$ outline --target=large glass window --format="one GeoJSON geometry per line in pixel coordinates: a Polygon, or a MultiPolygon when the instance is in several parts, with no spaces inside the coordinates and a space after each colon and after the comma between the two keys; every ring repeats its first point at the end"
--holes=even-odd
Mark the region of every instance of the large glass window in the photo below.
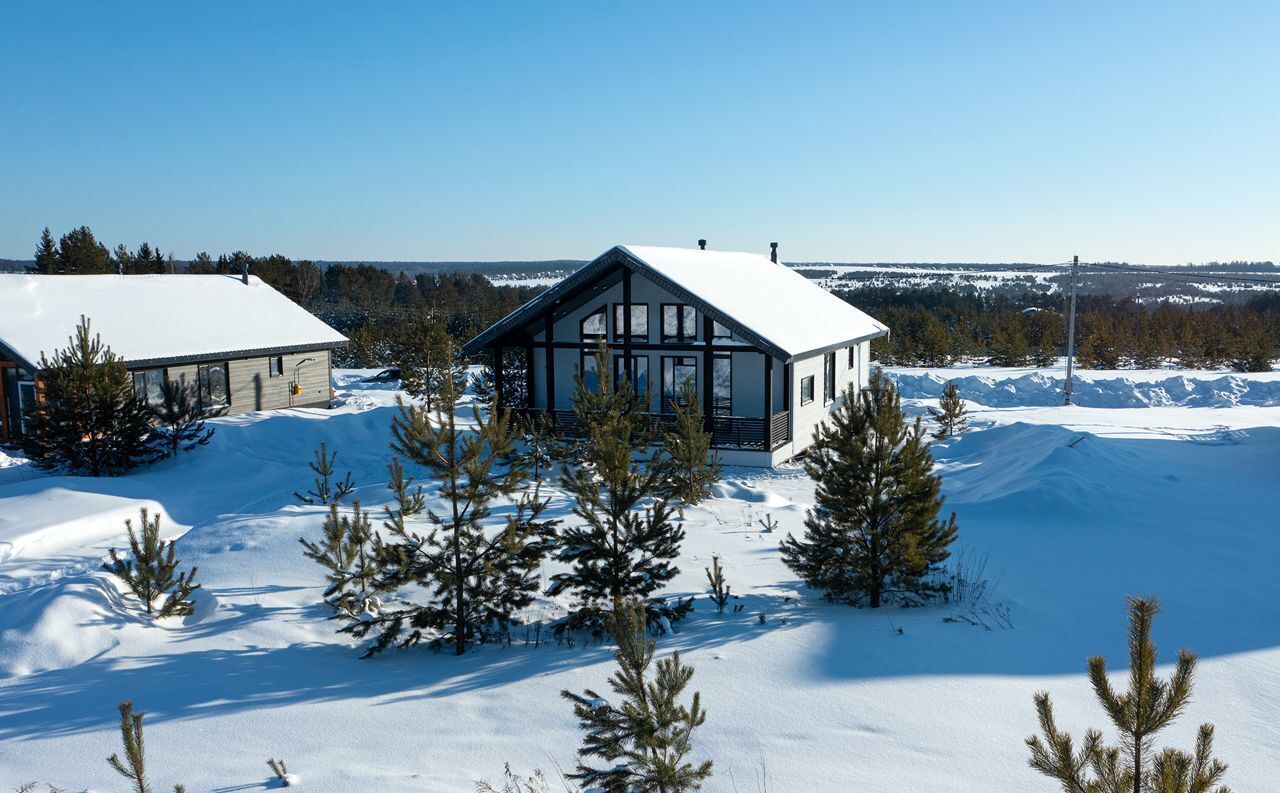
{"type": "Polygon", "coordinates": [[[163,386],[166,374],[164,369],[150,369],[148,370],[140,370],[132,372],[134,390],[138,397],[145,401],[148,405],[155,406],[163,405],[164,401],[163,386]]]}
{"type": "Polygon", "coordinates": [[[808,404],[814,401],[814,376],[810,375],[801,379],[800,396],[800,405],[808,404]]]}
{"type": "MultiPolygon", "coordinates": [[[[649,336],[648,323],[648,304],[629,304],[631,322],[630,337],[632,341],[647,341],[649,336]]],[[[625,321],[628,308],[628,304],[614,304],[614,341],[624,341],[626,332],[625,321]]]]}
{"type": "Polygon", "coordinates": [[[728,355],[718,355],[713,357],[713,413],[720,415],[732,415],[732,358],[728,355]]]}
{"type": "Polygon", "coordinates": [[[834,401],[836,390],[836,363],[835,352],[824,354],[824,405],[834,401]]]}
{"type": "Polygon", "coordinates": [[[696,340],[697,332],[697,311],[692,306],[677,304],[662,304],[662,342],[691,342],[696,340]]]}
{"type": "Polygon", "coordinates": [[[713,322],[713,339],[728,339],[732,337],[732,332],[726,327],[717,322],[713,322]]]}
{"type": "Polygon", "coordinates": [[[672,406],[686,388],[691,387],[696,390],[697,384],[697,358],[690,356],[662,356],[662,411],[668,413],[672,412],[672,406]]]}
{"type": "MultiPolygon", "coordinates": [[[[645,394],[649,387],[649,378],[648,365],[649,361],[647,356],[633,356],[631,360],[631,366],[630,381],[634,392],[638,394],[645,394]]],[[[613,368],[613,375],[615,387],[621,383],[625,370],[625,356],[619,355],[614,357],[613,368]]]]}
{"type": "Polygon", "coordinates": [[[605,306],[602,306],[594,312],[583,319],[580,324],[580,337],[582,341],[604,341],[607,335],[605,306]]]}
{"type": "Polygon", "coordinates": [[[228,406],[230,401],[228,378],[228,364],[224,362],[200,364],[198,368],[198,377],[201,406],[205,411],[228,406]]]}
{"type": "Polygon", "coordinates": [[[594,351],[583,350],[581,355],[580,362],[580,369],[584,386],[589,391],[599,391],[599,376],[597,370],[597,360],[594,351]]]}

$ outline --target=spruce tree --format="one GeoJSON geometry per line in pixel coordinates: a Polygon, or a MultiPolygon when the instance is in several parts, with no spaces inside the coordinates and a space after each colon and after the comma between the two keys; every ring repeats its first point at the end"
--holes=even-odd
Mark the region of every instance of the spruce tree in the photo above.
{"type": "Polygon", "coordinates": [[[57,274],[59,264],[59,253],[51,234],[50,229],[46,226],[42,232],[41,239],[34,256],[34,265],[31,269],[31,272],[43,274],[57,274]]]}
{"type": "MultiPolygon", "coordinates": [[[[123,761],[116,752],[106,759],[108,764],[116,771],[131,782],[132,793],[153,793],[146,776],[143,728],[144,712],[134,713],[132,701],[125,701],[118,704],[121,719],[120,730],[125,756],[123,761]]],[[[173,793],[185,793],[185,786],[178,784],[173,787],[173,793]]]]}
{"type": "MultiPolygon", "coordinates": [[[[605,616],[624,600],[648,599],[680,571],[674,564],[686,532],[672,520],[672,507],[662,494],[665,471],[661,459],[639,459],[651,440],[644,401],[637,396],[625,377],[615,388],[609,377],[599,377],[597,388],[591,388],[579,372],[572,406],[585,438],[578,446],[579,464],[567,468],[561,479],[562,488],[575,500],[574,513],[581,523],[562,529],[556,559],[570,566],[570,571],[553,574],[547,594],[554,597],[569,591],[577,598],[572,613],[561,629],[589,629],[596,634],[605,628],[605,616]]],[[[656,597],[648,601],[649,618],[656,622],[680,619],[692,608],[692,598],[669,606],[656,597]]],[[[605,372],[606,351],[597,350],[597,372],[605,372]]]]}
{"type": "Polygon", "coordinates": [[[949,555],[948,548],[958,534],[954,514],[946,521],[937,519],[943,503],[939,476],[932,474],[933,460],[918,419],[909,425],[904,417],[895,384],[878,368],[873,370],[868,388],[860,392],[850,386],[840,407],[817,430],[804,467],[816,483],[815,505],[806,515],[804,540],[788,535],[782,543],[783,561],[830,601],[879,607],[885,597],[918,598],[939,594],[943,587],[929,576],[949,555]]]}
{"type": "Polygon", "coordinates": [[[37,399],[25,409],[26,432],[20,439],[21,447],[28,458],[43,471],[60,469],[97,476],[120,474],[153,459],[151,410],[134,391],[132,379],[122,360],[105,345],[99,336],[90,334],[89,320],[83,317],[66,349],[56,351],[51,359],[41,356],[37,399]]]}
{"type": "Polygon", "coordinates": [[[307,465],[316,476],[313,480],[313,488],[304,494],[295,491],[293,495],[303,503],[310,504],[335,504],[355,490],[351,472],[347,472],[344,478],[336,481],[336,471],[334,464],[338,455],[337,451],[329,452],[326,443],[322,442],[319,448],[313,451],[314,460],[307,465]]]}
{"type": "Polygon", "coordinates": [[[375,591],[375,580],[379,571],[375,562],[376,542],[368,512],[361,509],[359,501],[354,501],[351,516],[340,514],[337,503],[331,503],[329,513],[324,521],[322,540],[318,543],[300,537],[305,556],[326,568],[328,585],[323,593],[324,601],[333,609],[333,619],[361,619],[362,615],[378,613],[381,603],[375,591]]]}
{"type": "Polygon", "coordinates": [[[610,793],[682,793],[699,790],[712,773],[712,761],[696,763],[691,761],[693,731],[706,721],[698,692],[694,692],[688,707],[680,701],[695,671],[681,662],[678,650],[671,658],[658,660],[653,681],[645,679],[655,652],[655,642],[648,637],[643,606],[632,603],[619,603],[610,620],[610,632],[615,639],[618,669],[608,682],[621,703],[614,705],[589,688],[581,695],[565,690],[561,695],[571,702],[580,726],[586,733],[575,773],[568,775],[588,788],[610,793]],[[589,762],[598,757],[600,768],[589,762]]]}
{"type": "Polygon", "coordinates": [[[156,442],[164,457],[174,457],[180,452],[190,451],[198,446],[208,444],[214,433],[214,429],[205,425],[199,405],[193,398],[192,390],[178,382],[166,379],[162,385],[163,402],[151,407],[158,432],[156,442]]]}
{"type": "Polygon", "coordinates": [[[1181,714],[1189,702],[1197,656],[1181,649],[1172,677],[1166,682],[1155,677],[1156,649],[1149,635],[1160,604],[1153,598],[1130,597],[1129,602],[1129,690],[1122,694],[1115,691],[1108,677],[1105,660],[1098,655],[1088,660],[1088,674],[1095,694],[1121,739],[1118,746],[1106,746],[1101,731],[1089,729],[1078,751],[1070,735],[1058,729],[1048,692],[1036,693],[1035,704],[1043,736],[1027,737],[1031,767],[1059,782],[1066,793],[1230,793],[1225,786],[1217,786],[1228,768],[1212,755],[1213,725],[1203,723],[1198,731],[1193,754],[1170,748],[1154,753],[1154,737],[1181,714]]]}
{"type": "Polygon", "coordinates": [[[156,619],[172,616],[189,616],[195,607],[189,597],[201,585],[193,583],[198,567],[193,567],[184,574],[178,571],[179,562],[176,557],[176,542],[172,540],[166,542],[160,538],[160,514],[150,520],[146,507],[140,510],[140,532],[135,530],[131,520],[125,520],[132,560],[122,558],[113,547],[110,551],[110,561],[103,567],[122,580],[132,593],[142,601],[146,613],[156,619]],[[163,595],[164,599],[157,609],[156,603],[163,595]]]}
{"type": "Polygon", "coordinates": [[[386,542],[379,545],[379,590],[392,592],[415,586],[427,595],[426,603],[405,602],[364,620],[351,623],[344,630],[361,637],[376,633],[378,637],[365,653],[370,656],[392,645],[410,647],[426,639],[438,646],[452,644],[455,654],[462,655],[468,646],[502,636],[521,610],[532,602],[538,587],[538,567],[548,551],[554,522],[543,517],[548,504],[536,488],[522,493],[516,509],[502,529],[494,530],[488,524],[493,504],[524,490],[528,471],[514,453],[516,438],[506,413],[473,410],[474,429],[459,427],[453,377],[447,377],[433,411],[401,402],[392,426],[392,448],[406,460],[426,468],[438,483],[445,510],[425,510],[429,530],[424,533],[409,518],[424,506],[403,482],[397,500],[403,508],[388,513],[386,542]]]}
{"type": "Polygon", "coordinates": [[[935,408],[931,406],[927,408],[931,417],[938,426],[931,436],[936,440],[944,440],[965,430],[967,426],[967,412],[963,399],[959,397],[958,387],[954,381],[949,381],[944,387],[939,400],[939,407],[935,408]]]}
{"type": "Polygon", "coordinates": [[[664,486],[665,495],[689,505],[696,505],[709,495],[712,485],[719,480],[722,471],[719,457],[711,449],[712,437],[705,424],[701,404],[693,384],[685,383],[673,405],[674,418],[666,429],[663,446],[666,470],[664,486]]]}

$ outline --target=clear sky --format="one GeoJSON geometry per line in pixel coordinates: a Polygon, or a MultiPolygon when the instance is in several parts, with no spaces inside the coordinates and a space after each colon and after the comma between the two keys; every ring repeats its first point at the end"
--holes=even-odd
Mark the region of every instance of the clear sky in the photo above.
{"type": "Polygon", "coordinates": [[[705,236],[714,248],[764,250],[773,239],[793,261],[1059,261],[1070,258],[1160,263],[1233,259],[1280,260],[1280,2],[513,2],[509,3],[59,2],[0,0],[0,257],[29,258],[45,224],[58,233],[86,223],[110,246],[147,240],[180,257],[239,249],[301,258],[387,260],[589,258],[618,242],[688,245],[705,236]]]}

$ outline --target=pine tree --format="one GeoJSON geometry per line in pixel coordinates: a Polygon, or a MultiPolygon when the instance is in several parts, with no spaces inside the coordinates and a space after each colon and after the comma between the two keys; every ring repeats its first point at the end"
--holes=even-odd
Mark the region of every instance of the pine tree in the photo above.
{"type": "Polygon", "coordinates": [[[334,463],[338,455],[337,451],[329,452],[326,443],[322,442],[319,448],[313,451],[314,460],[307,465],[317,475],[313,481],[313,488],[305,494],[294,492],[294,496],[302,502],[308,504],[335,504],[355,490],[355,486],[352,479],[352,474],[349,470],[343,479],[335,482],[335,472],[334,463]]]}
{"type": "MultiPolygon", "coordinates": [[[[117,706],[121,716],[120,730],[126,759],[121,760],[118,754],[114,753],[106,760],[111,767],[131,782],[133,793],[151,793],[151,788],[146,777],[143,726],[144,713],[134,713],[132,701],[124,701],[117,706]]],[[[173,787],[173,793],[185,793],[185,786],[178,784],[173,787]]]]}
{"type": "Polygon", "coordinates": [[[928,577],[949,555],[948,548],[958,534],[954,514],[946,521],[937,519],[944,500],[939,494],[941,479],[932,473],[933,459],[917,418],[913,425],[906,422],[895,385],[878,368],[873,370],[868,388],[859,393],[851,386],[828,422],[819,425],[804,467],[816,484],[815,505],[806,516],[803,542],[788,534],[782,544],[783,561],[812,587],[821,590],[828,600],[879,607],[886,596],[915,598],[935,595],[943,588],[928,577]]]}
{"type": "Polygon", "coordinates": [[[68,274],[95,274],[111,272],[111,255],[107,248],[97,241],[89,227],[82,226],[65,234],[60,238],[58,246],[59,255],[57,272],[68,274]]]}
{"type": "Polygon", "coordinates": [[[944,440],[965,430],[967,426],[967,411],[963,400],[959,396],[958,387],[954,381],[949,381],[944,387],[940,396],[938,408],[927,407],[929,414],[938,426],[932,436],[936,440],[944,440]]]}
{"type": "Polygon", "coordinates": [[[430,318],[406,324],[393,343],[391,354],[400,371],[402,389],[412,397],[422,402],[428,410],[434,409],[437,399],[445,398],[446,393],[461,394],[465,388],[468,377],[467,370],[456,344],[441,322],[430,318]]]}
{"type": "Polygon", "coordinates": [[[193,583],[198,567],[193,567],[185,574],[178,572],[179,562],[176,558],[176,542],[160,540],[160,514],[150,520],[146,507],[140,510],[140,534],[136,532],[131,520],[125,520],[132,560],[121,558],[113,547],[110,551],[110,561],[103,567],[123,581],[132,593],[142,601],[146,613],[156,619],[172,616],[185,616],[193,613],[193,604],[189,597],[201,585],[193,583]],[[163,596],[164,600],[157,609],[156,601],[163,596]]]}
{"type": "Polygon", "coordinates": [[[1130,597],[1129,602],[1129,691],[1121,695],[1112,688],[1103,657],[1095,656],[1088,660],[1088,673],[1095,695],[1121,738],[1120,746],[1106,746],[1101,731],[1089,729],[1078,751],[1070,735],[1058,729],[1048,692],[1036,693],[1035,704],[1043,736],[1031,736],[1025,740],[1031,752],[1030,767],[1060,782],[1065,793],[1230,793],[1226,787],[1217,786],[1228,768],[1212,755],[1213,725],[1200,726],[1192,755],[1169,747],[1153,755],[1154,737],[1180,715],[1190,701],[1196,656],[1181,649],[1172,677],[1164,682],[1155,676],[1156,649],[1150,638],[1151,627],[1160,605],[1154,598],[1130,597]]]}
{"type": "Polygon", "coordinates": [[[553,413],[544,411],[512,417],[524,439],[523,459],[535,484],[541,485],[555,464],[564,460],[569,453],[564,440],[558,431],[553,413]]]}
{"type": "Polygon", "coordinates": [[[711,760],[695,764],[688,759],[693,750],[692,734],[707,719],[696,691],[687,707],[680,700],[694,673],[693,668],[681,663],[679,652],[657,662],[655,679],[645,680],[655,652],[655,642],[647,636],[643,606],[621,602],[611,617],[610,631],[617,645],[615,656],[619,669],[608,682],[622,703],[615,706],[589,688],[581,695],[565,690],[561,695],[573,704],[574,712],[585,735],[577,768],[570,778],[581,781],[585,787],[609,793],[635,793],[642,790],[657,793],[682,793],[701,789],[701,784],[713,774],[711,760]],[[601,769],[587,764],[593,758],[603,761],[601,769]]]}
{"type": "Polygon", "coordinates": [[[686,382],[673,406],[674,417],[665,434],[663,449],[666,465],[664,494],[670,498],[677,499],[688,505],[696,505],[706,498],[712,485],[719,480],[722,471],[719,457],[711,449],[712,438],[706,427],[696,390],[692,384],[686,382]]]}
{"type": "Polygon", "coordinates": [[[376,614],[382,605],[375,592],[375,581],[378,570],[375,560],[377,552],[375,538],[368,512],[361,509],[359,501],[354,501],[351,516],[340,515],[337,503],[332,503],[323,525],[323,539],[318,543],[300,537],[305,556],[326,568],[328,585],[323,594],[324,600],[333,610],[335,619],[359,619],[365,614],[376,614]]]}
{"type": "Polygon", "coordinates": [[[97,476],[119,474],[153,459],[151,410],[135,393],[131,376],[120,359],[95,335],[91,336],[89,320],[83,318],[67,348],[55,352],[51,360],[42,355],[39,367],[38,398],[26,408],[25,418],[27,430],[20,440],[24,453],[42,470],[60,469],[97,476]]]}
{"type": "Polygon", "coordinates": [[[1026,338],[1021,329],[1016,322],[1010,321],[997,327],[992,337],[990,351],[987,363],[992,366],[1015,367],[1026,366],[1030,361],[1030,353],[1026,338]]]}
{"type": "Polygon", "coordinates": [[[190,451],[198,446],[208,444],[214,433],[214,429],[205,425],[199,405],[193,398],[191,389],[178,382],[166,379],[162,385],[163,402],[152,407],[157,429],[157,444],[165,457],[174,457],[180,452],[190,451]]]}
{"type": "Polygon", "coordinates": [[[537,569],[547,552],[554,522],[543,517],[548,505],[537,488],[522,493],[516,509],[504,528],[494,532],[487,524],[493,503],[523,490],[528,472],[514,454],[516,438],[505,411],[486,414],[474,408],[474,430],[457,425],[455,380],[447,377],[432,414],[420,406],[401,403],[392,425],[392,449],[411,462],[426,468],[440,484],[440,496],[448,511],[425,510],[430,530],[424,534],[407,518],[422,506],[403,482],[396,499],[403,507],[390,512],[384,524],[389,538],[379,549],[380,575],[376,586],[387,593],[416,585],[429,596],[426,603],[408,602],[343,628],[360,638],[376,632],[378,636],[365,655],[372,655],[393,644],[406,648],[427,639],[437,646],[451,644],[459,656],[470,644],[486,642],[505,633],[519,610],[531,604],[538,587],[537,569]]]}
{"type": "MultiPolygon", "coordinates": [[[[579,372],[574,399],[574,412],[585,437],[578,447],[579,464],[568,468],[561,477],[562,488],[575,500],[574,514],[582,523],[562,530],[556,558],[572,569],[553,575],[547,593],[552,597],[571,591],[577,598],[572,615],[559,629],[589,629],[596,633],[604,629],[606,615],[624,600],[649,598],[680,571],[673,565],[686,532],[673,522],[670,502],[662,496],[664,467],[658,459],[637,460],[637,452],[646,448],[650,439],[644,407],[625,377],[615,389],[608,377],[599,377],[597,388],[590,388],[579,372]]],[[[691,610],[692,598],[669,606],[657,598],[648,602],[650,620],[675,621],[691,610]]],[[[597,350],[597,372],[606,372],[607,352],[597,350]]]]}
{"type": "Polygon", "coordinates": [[[42,233],[41,239],[34,256],[34,265],[30,272],[45,274],[57,274],[59,265],[59,252],[53,239],[49,228],[46,226],[42,233]]]}

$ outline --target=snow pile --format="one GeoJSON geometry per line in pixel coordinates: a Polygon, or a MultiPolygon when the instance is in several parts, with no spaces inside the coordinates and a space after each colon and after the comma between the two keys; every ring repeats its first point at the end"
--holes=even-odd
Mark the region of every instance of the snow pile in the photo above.
{"type": "MultiPolygon", "coordinates": [[[[697,596],[695,613],[657,640],[659,658],[678,650],[691,666],[709,718],[696,736],[697,753],[717,764],[706,793],[747,789],[762,758],[778,791],[903,789],[995,793],[1049,789],[1027,765],[1024,737],[1035,730],[1034,691],[1051,690],[1063,725],[1077,732],[1107,723],[1084,676],[1085,658],[1101,653],[1119,670],[1124,665],[1124,594],[1150,592],[1166,603],[1154,636],[1166,664],[1181,645],[1200,653],[1194,705],[1161,742],[1188,747],[1200,722],[1217,724],[1217,753],[1232,766],[1226,781],[1239,790],[1269,790],[1276,773],[1274,727],[1280,720],[1280,693],[1258,682],[1280,679],[1280,534],[1273,530],[1275,472],[1280,469],[1280,428],[1251,424],[1270,408],[1232,407],[1213,412],[1230,442],[1188,442],[1175,435],[1122,439],[1060,424],[1071,419],[1102,423],[1095,408],[982,410],[984,426],[935,447],[948,508],[957,512],[963,546],[985,556],[1016,627],[994,631],[945,621],[947,608],[861,610],[827,603],[801,586],[779,558],[778,539],[801,531],[814,484],[798,470],[728,469],[713,498],[684,512],[685,540],[670,594],[697,596]],[[740,610],[717,614],[706,598],[705,567],[719,555],[740,610]],[[779,524],[776,533],[764,534],[756,520],[767,511],[779,524]]],[[[118,748],[116,701],[130,697],[147,716],[148,765],[155,780],[180,781],[193,790],[262,789],[267,756],[281,757],[315,789],[336,793],[461,791],[511,762],[516,770],[571,766],[581,735],[559,690],[604,690],[614,668],[608,643],[530,645],[519,628],[509,646],[490,645],[460,658],[423,648],[361,661],[356,643],[338,634],[322,603],[323,569],[302,557],[298,537],[319,537],[325,509],[297,504],[290,493],[308,485],[307,461],[320,440],[339,451],[338,469],[353,471],[361,503],[377,517],[386,499],[387,432],[395,391],[350,384],[338,391],[371,398],[372,408],[300,409],[219,419],[213,443],[175,460],[112,481],[50,476],[0,485],[0,540],[11,543],[10,557],[0,562],[0,647],[0,784],[39,779],[70,789],[118,790],[120,781],[101,759],[118,748]],[[123,520],[144,504],[164,509],[183,564],[199,566],[196,615],[152,625],[98,566],[105,547],[123,540],[123,520]]],[[[1114,410],[1130,422],[1158,423],[1186,408],[1114,410]]],[[[563,493],[550,486],[551,517],[574,521],[563,493]]],[[[546,600],[529,609],[532,618],[555,611],[546,600]]]]}
{"type": "MultiPolygon", "coordinates": [[[[1096,408],[1191,407],[1280,406],[1280,381],[1232,375],[1209,379],[1175,376],[1157,380],[1136,380],[1120,375],[1101,379],[1095,374],[1092,379],[1076,378],[1073,388],[1073,402],[1079,406],[1096,408]]],[[[1032,373],[1009,379],[972,374],[959,374],[951,378],[933,371],[916,374],[888,370],[888,374],[898,383],[902,397],[909,399],[938,399],[946,382],[955,382],[964,400],[990,407],[1049,406],[1062,404],[1064,379],[1042,373],[1032,373]]]]}

